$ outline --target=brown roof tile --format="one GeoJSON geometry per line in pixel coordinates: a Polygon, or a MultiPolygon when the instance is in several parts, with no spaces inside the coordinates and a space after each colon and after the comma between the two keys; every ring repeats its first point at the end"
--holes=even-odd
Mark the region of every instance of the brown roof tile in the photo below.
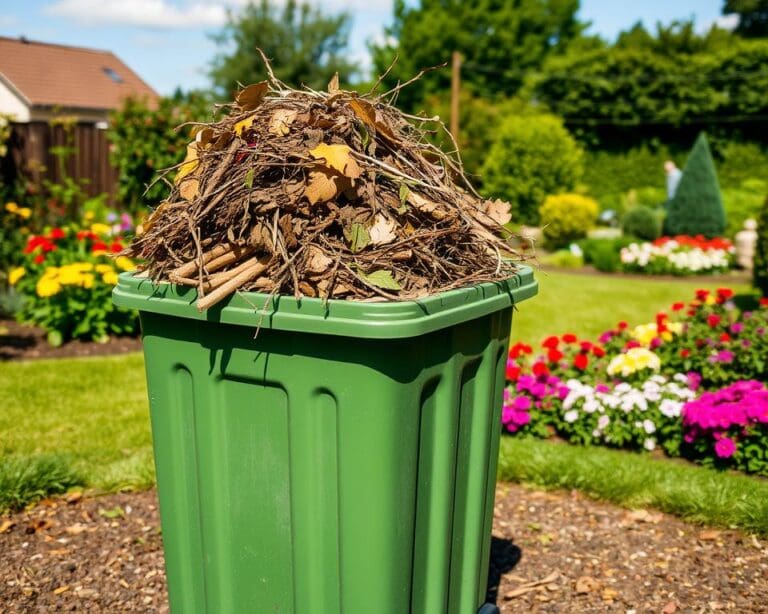
{"type": "Polygon", "coordinates": [[[56,106],[89,109],[114,109],[119,107],[123,99],[131,95],[156,100],[159,95],[135,73],[112,53],[107,51],[43,43],[10,38],[0,37],[0,76],[32,106],[56,106]],[[110,76],[111,71],[117,76],[117,80],[110,76]]]}

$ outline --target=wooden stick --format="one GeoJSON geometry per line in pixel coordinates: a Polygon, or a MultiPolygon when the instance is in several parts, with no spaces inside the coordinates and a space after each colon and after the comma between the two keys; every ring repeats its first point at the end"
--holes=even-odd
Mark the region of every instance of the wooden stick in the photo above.
{"type": "MultiPolygon", "coordinates": [[[[220,244],[215,246],[207,252],[204,252],[202,256],[204,265],[212,260],[232,250],[232,246],[228,244],[220,244]]],[[[170,272],[169,278],[175,277],[182,278],[187,277],[196,271],[198,267],[198,262],[195,260],[188,262],[170,272]]]]}
{"type": "Polygon", "coordinates": [[[244,284],[260,276],[268,267],[270,259],[266,258],[259,259],[254,257],[241,265],[242,269],[239,273],[217,288],[205,297],[198,300],[197,305],[198,310],[202,312],[212,307],[239,289],[244,284]]]}
{"type": "Polygon", "coordinates": [[[230,264],[237,262],[243,258],[252,254],[256,249],[255,247],[248,245],[243,247],[237,246],[230,251],[212,260],[205,266],[206,272],[210,274],[230,264]]]}

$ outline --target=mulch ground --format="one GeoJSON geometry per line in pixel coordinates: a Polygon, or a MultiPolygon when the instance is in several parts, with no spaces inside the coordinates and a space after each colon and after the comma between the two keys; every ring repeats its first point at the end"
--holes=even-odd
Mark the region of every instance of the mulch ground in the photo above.
{"type": "MultiPolygon", "coordinates": [[[[543,493],[503,483],[497,489],[489,597],[496,600],[502,612],[652,612],[657,613],[729,611],[743,613],[768,612],[768,542],[736,531],[701,528],[657,512],[626,510],[588,500],[577,493],[543,493]]],[[[32,509],[0,520],[0,612],[88,611],[93,612],[168,612],[156,494],[151,491],[91,498],[47,500],[32,509]]]]}
{"type": "Polygon", "coordinates": [[[45,332],[40,328],[22,325],[13,320],[0,319],[0,362],[12,360],[30,360],[34,359],[112,355],[140,351],[142,346],[139,338],[123,337],[112,337],[105,343],[101,343],[78,341],[71,341],[59,347],[53,347],[47,344],[45,332]]]}

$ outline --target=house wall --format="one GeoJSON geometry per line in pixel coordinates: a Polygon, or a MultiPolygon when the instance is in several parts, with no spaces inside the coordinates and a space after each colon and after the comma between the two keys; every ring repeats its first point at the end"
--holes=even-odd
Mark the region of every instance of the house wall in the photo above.
{"type": "Polygon", "coordinates": [[[13,91],[0,81],[0,113],[13,115],[13,120],[17,122],[26,122],[30,121],[30,111],[25,102],[18,97],[13,91]]]}

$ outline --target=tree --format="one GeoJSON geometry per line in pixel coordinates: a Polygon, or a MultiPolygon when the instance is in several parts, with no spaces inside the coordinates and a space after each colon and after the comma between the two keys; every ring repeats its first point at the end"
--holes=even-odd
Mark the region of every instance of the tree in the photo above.
{"type": "Polygon", "coordinates": [[[739,22],[735,30],[739,35],[750,38],[760,38],[768,36],[768,0],[726,0],[723,7],[722,12],[724,15],[735,14],[739,16],[739,22]]]}
{"type": "MultiPolygon", "coordinates": [[[[433,67],[449,60],[452,51],[459,51],[464,59],[463,84],[476,93],[487,97],[498,94],[511,95],[520,87],[526,71],[537,68],[550,53],[564,50],[586,27],[575,17],[579,7],[579,0],[480,0],[473,2],[458,0],[421,0],[412,7],[403,0],[395,0],[393,25],[385,30],[389,43],[371,46],[375,69],[382,75],[389,67],[397,55],[397,62],[384,80],[384,85],[390,87],[411,78],[422,69],[433,67]]],[[[407,109],[415,109],[429,94],[448,90],[451,71],[439,70],[430,73],[400,93],[399,104],[407,109]]]]}
{"type": "Polygon", "coordinates": [[[344,82],[354,73],[354,66],[343,57],[347,46],[350,18],[348,13],[328,15],[306,3],[287,0],[281,11],[269,0],[262,0],[258,3],[250,2],[238,13],[229,12],[227,23],[219,33],[213,36],[214,41],[226,50],[214,57],[209,75],[222,95],[229,99],[238,88],[238,84],[248,84],[266,79],[267,73],[257,48],[261,48],[272,63],[276,76],[293,87],[306,85],[315,89],[324,88],[337,71],[344,82]]]}
{"type": "Polygon", "coordinates": [[[701,234],[709,237],[722,236],[726,225],[724,208],[714,163],[705,134],[701,133],[697,139],[685,165],[681,179],[674,196],[669,203],[665,223],[665,235],[696,235],[701,234]]]}
{"type": "Polygon", "coordinates": [[[482,170],[484,192],[508,200],[512,206],[513,221],[517,223],[534,224],[539,223],[539,208],[547,195],[572,190],[582,175],[582,151],[557,117],[549,115],[510,115],[498,126],[497,137],[489,152],[482,170]]]}

